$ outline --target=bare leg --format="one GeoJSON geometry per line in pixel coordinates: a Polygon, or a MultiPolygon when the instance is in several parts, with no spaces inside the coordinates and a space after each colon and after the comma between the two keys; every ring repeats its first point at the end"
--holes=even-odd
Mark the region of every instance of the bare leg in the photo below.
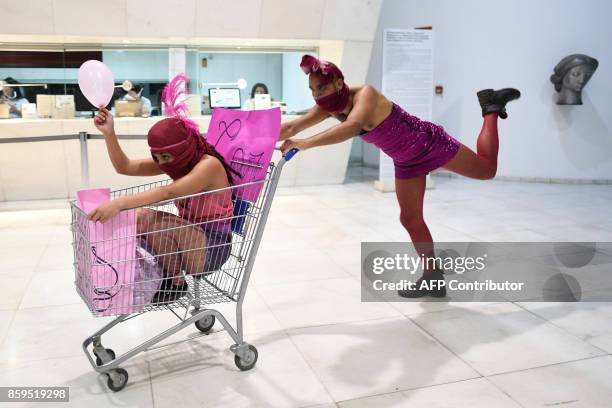
{"type": "Polygon", "coordinates": [[[156,256],[167,276],[173,279],[173,285],[178,286],[184,283],[181,273],[182,269],[191,274],[201,273],[204,268],[206,253],[205,249],[207,241],[206,235],[202,229],[173,214],[146,209],[138,211],[137,234],[144,234],[147,245],[156,256]]]}
{"type": "MultiPolygon", "coordinates": [[[[426,183],[426,175],[408,179],[396,179],[396,193],[400,208],[400,221],[409,234],[418,255],[422,254],[427,257],[431,257],[434,255],[433,246],[433,240],[430,232],[423,218],[423,206],[426,183]]],[[[424,276],[432,272],[431,268],[424,269],[424,276]]]]}
{"type": "Polygon", "coordinates": [[[443,168],[447,169],[459,174],[467,177],[486,180],[491,179],[495,176],[497,169],[497,162],[499,145],[498,136],[498,129],[497,125],[498,117],[498,113],[490,113],[485,115],[482,128],[477,140],[477,153],[462,144],[459,150],[453,159],[446,164],[443,168]]]}

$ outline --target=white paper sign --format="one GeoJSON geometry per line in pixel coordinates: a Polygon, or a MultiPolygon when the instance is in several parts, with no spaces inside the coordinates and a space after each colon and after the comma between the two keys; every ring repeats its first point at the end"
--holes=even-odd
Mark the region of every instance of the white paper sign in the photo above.
{"type": "Polygon", "coordinates": [[[56,95],[55,98],[55,106],[57,109],[61,109],[65,107],[69,107],[74,105],[74,96],[72,95],[56,95]]]}
{"type": "Polygon", "coordinates": [[[271,107],[271,96],[268,94],[255,94],[254,97],[254,109],[257,110],[270,109],[271,107]]]}
{"type": "Polygon", "coordinates": [[[36,103],[24,103],[23,105],[22,103],[22,108],[21,115],[22,113],[22,118],[27,119],[34,119],[38,117],[37,111],[37,107],[36,103]]]}
{"type": "MultiPolygon", "coordinates": [[[[385,29],[383,41],[383,57],[382,90],[383,94],[411,114],[427,121],[431,121],[433,97],[433,30],[405,29],[385,29]]],[[[384,191],[393,191],[395,182],[394,167],[392,159],[380,150],[379,178],[377,188],[384,191]]],[[[428,176],[429,187],[431,182],[428,176]]]]}

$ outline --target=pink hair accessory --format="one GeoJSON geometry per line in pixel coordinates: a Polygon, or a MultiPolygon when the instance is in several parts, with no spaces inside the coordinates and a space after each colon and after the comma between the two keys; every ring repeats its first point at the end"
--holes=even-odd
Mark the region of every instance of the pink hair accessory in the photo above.
{"type": "Polygon", "coordinates": [[[313,56],[305,54],[302,58],[300,65],[300,67],[306,75],[307,74],[316,73],[326,77],[331,74],[335,78],[340,78],[345,79],[340,69],[334,64],[328,61],[321,60],[313,56]]]}
{"type": "Polygon", "coordinates": [[[161,98],[165,108],[166,116],[173,117],[182,121],[186,127],[196,132],[198,136],[200,133],[199,126],[192,120],[188,116],[186,104],[181,99],[181,97],[187,94],[185,87],[187,80],[185,73],[179,73],[164,87],[161,98]]]}

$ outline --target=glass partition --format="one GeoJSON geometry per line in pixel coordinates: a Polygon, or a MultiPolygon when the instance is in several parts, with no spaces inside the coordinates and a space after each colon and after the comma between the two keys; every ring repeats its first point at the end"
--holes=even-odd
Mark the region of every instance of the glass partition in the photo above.
{"type": "Polygon", "coordinates": [[[209,98],[209,89],[217,87],[237,87],[240,80],[246,81],[246,87],[240,90],[242,109],[256,109],[255,94],[259,93],[270,94],[270,106],[280,106],[284,113],[296,113],[312,107],[313,103],[308,87],[307,76],[298,68],[303,52],[279,52],[275,53],[233,52],[218,53],[212,52],[199,52],[198,89],[206,105],[210,103],[209,98]]]}
{"type": "MultiPolygon", "coordinates": [[[[150,106],[146,116],[161,114],[161,92],[168,79],[170,68],[168,48],[126,47],[91,47],[87,49],[64,46],[51,49],[0,49],[0,80],[6,80],[5,86],[15,90],[9,95],[1,96],[5,104],[11,96],[19,96],[26,104],[44,100],[37,95],[74,95],[74,116],[91,116],[93,108],[80,93],[77,81],[78,68],[84,62],[91,59],[102,61],[112,70],[115,80],[115,91],[109,107],[115,107],[117,101],[137,99],[144,106],[145,99],[150,106]]],[[[209,51],[193,47],[185,49],[184,71],[189,79],[188,93],[198,95],[202,114],[210,114],[209,89],[214,88],[240,88],[240,102],[242,109],[250,109],[281,106],[283,113],[297,113],[311,107],[313,103],[308,87],[307,77],[299,68],[300,57],[306,52],[316,55],[316,51],[260,51],[255,50],[209,51]],[[256,97],[256,93],[270,96],[256,97]]],[[[119,115],[138,116],[122,109],[119,115]]]]}

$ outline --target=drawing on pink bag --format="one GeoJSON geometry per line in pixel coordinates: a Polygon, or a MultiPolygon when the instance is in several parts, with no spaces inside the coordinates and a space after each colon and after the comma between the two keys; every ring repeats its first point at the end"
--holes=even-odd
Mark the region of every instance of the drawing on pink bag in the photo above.
{"type": "Polygon", "coordinates": [[[121,211],[118,215],[104,223],[88,221],[87,214],[103,203],[110,201],[110,188],[96,189],[82,190],[77,192],[77,205],[84,213],[78,221],[76,235],[77,255],[77,273],[75,284],[88,305],[92,305],[94,314],[105,316],[134,313],[138,311],[134,304],[133,288],[136,251],[136,210],[121,211]]]}
{"type": "MultiPolygon", "coordinates": [[[[260,181],[264,179],[277,141],[280,133],[281,117],[280,108],[261,110],[245,111],[233,109],[215,108],[213,111],[206,138],[227,161],[232,166],[237,163],[249,163],[258,166],[251,171],[243,172],[240,177],[236,176],[235,185],[260,181]]],[[[259,183],[239,189],[236,193],[242,199],[252,202],[256,201],[263,185],[259,183]]]]}

